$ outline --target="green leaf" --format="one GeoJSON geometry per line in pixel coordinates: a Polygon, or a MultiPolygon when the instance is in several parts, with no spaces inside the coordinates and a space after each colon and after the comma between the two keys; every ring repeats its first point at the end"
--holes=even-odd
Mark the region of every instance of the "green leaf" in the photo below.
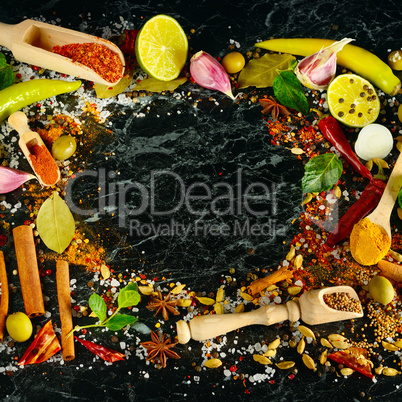
{"type": "Polygon", "coordinates": [[[129,69],[120,81],[114,86],[110,86],[97,83],[94,86],[95,91],[98,98],[103,99],[112,97],[117,95],[121,93],[131,84],[134,73],[134,69],[129,69]]]}
{"type": "Polygon", "coordinates": [[[238,79],[238,88],[241,89],[250,86],[254,86],[258,88],[272,87],[273,85],[274,79],[278,74],[277,70],[283,70],[288,69],[295,57],[288,54],[270,54],[266,53],[260,58],[250,60],[240,73],[238,79]]]}
{"type": "Polygon", "coordinates": [[[122,314],[116,314],[115,316],[111,317],[112,318],[103,325],[107,327],[107,328],[113,331],[117,331],[128,325],[134,324],[138,319],[135,317],[130,315],[122,314]]]}
{"type": "Polygon", "coordinates": [[[68,247],[75,234],[75,221],[67,205],[60,197],[57,192],[54,192],[42,205],[38,213],[37,220],[37,229],[42,240],[48,248],[56,252],[61,253],[68,247]]]}
{"type": "Polygon", "coordinates": [[[89,306],[96,315],[100,320],[100,321],[104,321],[106,319],[107,311],[107,307],[105,302],[101,296],[100,296],[95,293],[94,293],[90,296],[89,301],[89,306]]]}
{"type": "Polygon", "coordinates": [[[303,193],[320,192],[330,190],[334,184],[336,184],[341,176],[343,169],[342,163],[336,155],[332,153],[328,153],[319,155],[309,160],[309,161],[305,166],[305,172],[302,181],[302,185],[303,193]]]}
{"type": "Polygon", "coordinates": [[[275,96],[280,103],[285,106],[296,110],[305,115],[309,112],[309,105],[302,86],[300,82],[296,76],[292,71],[281,71],[278,76],[274,80],[273,87],[275,96]]]}
{"type": "Polygon", "coordinates": [[[187,81],[187,77],[179,78],[169,81],[161,81],[151,77],[143,80],[138,83],[137,84],[134,89],[137,90],[142,90],[154,92],[173,91],[179,86],[183,84],[187,81]]]}
{"type": "Polygon", "coordinates": [[[136,305],[140,302],[141,298],[141,297],[138,291],[137,292],[138,287],[137,285],[131,282],[124,288],[120,290],[118,297],[118,304],[119,308],[125,308],[136,305]]]}
{"type": "Polygon", "coordinates": [[[402,208],[402,188],[399,192],[398,197],[398,203],[400,208],[402,208]]]}
{"type": "Polygon", "coordinates": [[[7,64],[4,54],[0,53],[0,90],[2,90],[12,85],[14,82],[15,77],[11,66],[7,64]]]}

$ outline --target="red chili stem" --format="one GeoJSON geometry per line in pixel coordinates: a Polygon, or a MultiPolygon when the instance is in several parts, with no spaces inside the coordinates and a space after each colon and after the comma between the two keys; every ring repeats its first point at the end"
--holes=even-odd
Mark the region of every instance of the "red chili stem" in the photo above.
{"type": "Polygon", "coordinates": [[[342,217],[334,231],[329,235],[324,245],[324,249],[328,251],[333,248],[336,244],[340,242],[350,235],[354,225],[355,224],[366,216],[377,206],[384,191],[385,183],[378,179],[373,179],[365,188],[359,198],[348,210],[342,217]]]}
{"type": "Polygon", "coordinates": [[[112,349],[99,345],[90,341],[82,340],[77,337],[73,337],[87,348],[93,353],[98,356],[104,360],[109,362],[112,363],[119,360],[123,360],[125,359],[125,355],[112,349]]]}
{"type": "Polygon", "coordinates": [[[340,125],[337,120],[333,117],[329,115],[323,118],[319,122],[319,127],[321,131],[324,136],[343,156],[354,168],[358,172],[364,177],[370,180],[373,180],[373,177],[369,170],[362,164],[357,156],[353,150],[344,133],[340,125]]]}

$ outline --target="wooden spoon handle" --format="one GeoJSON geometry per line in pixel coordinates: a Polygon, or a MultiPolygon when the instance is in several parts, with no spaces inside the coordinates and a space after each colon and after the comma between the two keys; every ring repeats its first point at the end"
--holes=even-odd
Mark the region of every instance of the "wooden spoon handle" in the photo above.
{"type": "Polygon", "coordinates": [[[177,327],[179,343],[186,343],[191,338],[198,341],[206,340],[243,327],[251,325],[270,325],[284,321],[288,319],[292,319],[292,321],[297,321],[300,317],[300,312],[296,303],[292,302],[291,306],[285,305],[274,305],[264,306],[250,312],[233,314],[218,314],[198,316],[194,318],[189,322],[188,327],[182,322],[177,327]]]}
{"type": "Polygon", "coordinates": [[[402,152],[398,158],[394,166],[391,174],[388,180],[386,187],[377,207],[368,217],[372,222],[380,225],[386,227],[385,225],[387,222],[389,227],[389,222],[390,216],[395,204],[399,191],[402,186],[402,152]]]}
{"type": "Polygon", "coordinates": [[[13,25],[2,23],[0,21],[0,46],[3,46],[11,50],[12,44],[12,38],[11,36],[13,25]]]}

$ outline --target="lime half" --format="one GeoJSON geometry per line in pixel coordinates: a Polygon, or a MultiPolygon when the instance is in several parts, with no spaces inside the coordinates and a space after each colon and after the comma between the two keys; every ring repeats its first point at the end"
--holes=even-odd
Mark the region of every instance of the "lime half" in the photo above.
{"type": "Polygon", "coordinates": [[[153,17],[146,22],[140,30],[137,36],[135,49],[137,60],[140,66],[147,74],[156,79],[163,81],[169,81],[178,77],[187,59],[188,49],[188,43],[186,35],[179,23],[173,18],[169,16],[160,14],[153,17]]]}
{"type": "Polygon", "coordinates": [[[375,121],[379,115],[380,109],[380,102],[377,94],[373,86],[370,82],[355,74],[343,74],[336,77],[329,85],[327,91],[327,99],[329,110],[333,117],[350,127],[363,127],[375,121]]]}

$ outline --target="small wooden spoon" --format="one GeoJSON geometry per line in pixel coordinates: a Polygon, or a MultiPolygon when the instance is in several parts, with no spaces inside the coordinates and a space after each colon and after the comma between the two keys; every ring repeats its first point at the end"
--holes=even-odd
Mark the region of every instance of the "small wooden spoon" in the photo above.
{"type": "Polygon", "coordinates": [[[9,125],[19,133],[20,137],[19,141],[19,145],[26,158],[30,164],[39,182],[44,186],[51,186],[57,183],[60,179],[60,171],[56,163],[48,150],[42,140],[38,133],[31,131],[28,125],[28,120],[26,115],[22,112],[18,111],[10,115],[8,119],[9,125]],[[49,160],[53,161],[49,167],[49,169],[53,169],[57,170],[57,180],[52,183],[44,182],[38,173],[33,165],[30,157],[31,153],[30,150],[36,145],[43,146],[50,156],[49,160]]]}
{"type": "MultiPolygon", "coordinates": [[[[387,234],[390,240],[392,239],[390,220],[390,217],[396,201],[399,192],[402,185],[402,152],[397,159],[382,196],[377,206],[365,219],[369,219],[373,223],[379,226],[382,232],[387,234]]],[[[385,249],[378,251],[378,260],[369,264],[369,265],[373,265],[377,263],[388,253],[391,244],[391,240],[385,249]]],[[[359,249],[355,252],[351,252],[355,260],[365,266],[364,261],[359,261],[359,249]]],[[[352,240],[354,237],[356,227],[355,225],[350,236],[352,240]]],[[[356,247],[360,247],[358,243],[356,247]]]]}
{"type": "Polygon", "coordinates": [[[363,317],[363,311],[360,304],[360,312],[350,312],[333,309],[326,304],[323,298],[325,294],[330,294],[344,292],[354,299],[360,302],[358,296],[353,288],[346,286],[337,286],[333,287],[309,291],[303,294],[299,299],[298,303],[294,301],[287,302],[286,305],[273,305],[263,306],[256,310],[247,313],[229,314],[218,314],[198,316],[194,318],[188,323],[182,320],[177,323],[178,342],[184,344],[188,342],[191,338],[198,341],[206,340],[243,327],[251,325],[265,325],[267,326],[287,320],[295,322],[301,318],[305,322],[310,325],[314,325],[331,322],[363,317]]]}
{"type": "Polygon", "coordinates": [[[109,48],[114,52],[118,54],[123,66],[122,74],[123,73],[125,64],[124,56],[118,46],[107,40],[94,36],[68,29],[37,21],[27,19],[27,20],[15,25],[0,23],[0,45],[6,47],[11,50],[15,58],[19,61],[80,78],[109,86],[115,86],[120,80],[112,83],[105,80],[101,77],[93,70],[64,56],[51,52],[52,48],[56,45],[62,46],[67,44],[78,43],[97,43],[109,48]]]}

